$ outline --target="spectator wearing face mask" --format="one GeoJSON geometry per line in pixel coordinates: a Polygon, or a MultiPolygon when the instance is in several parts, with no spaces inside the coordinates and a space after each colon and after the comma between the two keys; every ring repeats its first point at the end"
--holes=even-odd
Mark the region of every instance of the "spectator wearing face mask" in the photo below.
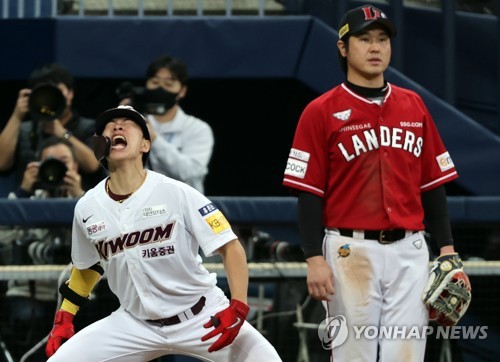
{"type": "Polygon", "coordinates": [[[147,167],[155,171],[183,182],[204,193],[204,181],[208,171],[208,166],[213,152],[214,138],[211,127],[205,122],[193,116],[186,114],[179,105],[179,101],[185,97],[187,93],[188,70],[186,64],[179,59],[164,55],[153,60],[147,68],[145,89],[133,90],[119,104],[124,105],[131,104],[146,116],[152,144],[147,167]]]}

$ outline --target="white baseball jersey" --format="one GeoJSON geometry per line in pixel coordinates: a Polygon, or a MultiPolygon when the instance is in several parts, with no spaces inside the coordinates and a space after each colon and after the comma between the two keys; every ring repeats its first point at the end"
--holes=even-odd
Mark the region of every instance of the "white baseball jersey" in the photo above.
{"type": "Polygon", "coordinates": [[[193,305],[209,290],[216,286],[216,275],[207,271],[198,252],[200,246],[206,256],[212,255],[215,250],[228,242],[237,238],[224,216],[209,199],[188,185],[148,170],[145,182],[132,196],[120,203],[113,200],[105,193],[105,179],[86,193],[78,202],[75,209],[73,225],[72,260],[75,267],[81,269],[88,268],[98,262],[103,266],[112,292],[116,294],[123,308],[139,319],[157,319],[169,317],[185,311],[187,306],[193,305]]]}

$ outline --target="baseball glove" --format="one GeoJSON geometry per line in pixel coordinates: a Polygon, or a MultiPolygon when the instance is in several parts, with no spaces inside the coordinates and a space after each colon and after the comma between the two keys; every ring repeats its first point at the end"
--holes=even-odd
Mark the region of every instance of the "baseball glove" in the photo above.
{"type": "Polygon", "coordinates": [[[425,304],[429,309],[429,319],[436,320],[439,325],[448,326],[456,325],[465,313],[471,301],[471,290],[468,278],[463,269],[463,264],[457,253],[439,256],[434,262],[430,270],[430,275],[423,294],[423,300],[425,304]]]}

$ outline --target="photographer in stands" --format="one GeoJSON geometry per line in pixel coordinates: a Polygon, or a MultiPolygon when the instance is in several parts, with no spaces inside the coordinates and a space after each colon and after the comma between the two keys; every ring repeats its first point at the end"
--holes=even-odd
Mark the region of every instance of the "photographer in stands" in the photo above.
{"type": "Polygon", "coordinates": [[[193,116],[186,114],[179,105],[179,101],[186,97],[188,76],[187,66],[179,59],[167,56],[160,56],[151,62],[147,68],[145,87],[134,87],[129,81],[123,84],[116,90],[122,105],[131,105],[141,113],[147,116],[149,132],[151,136],[152,147],[149,155],[147,168],[183,182],[204,193],[204,181],[208,171],[208,165],[213,152],[214,138],[211,127],[205,122],[193,116]]]}
{"type": "Polygon", "coordinates": [[[16,198],[31,197],[40,198],[51,197],[63,197],[78,198],[84,195],[84,191],[81,184],[81,177],[78,171],[78,165],[75,152],[71,143],[66,138],[51,137],[43,141],[40,148],[40,161],[29,162],[26,167],[20,187],[14,192],[9,195],[11,199],[13,194],[16,198]]]}
{"type": "Polygon", "coordinates": [[[52,136],[56,136],[67,139],[72,144],[83,180],[82,185],[85,190],[91,188],[106,176],[106,172],[99,164],[90,147],[95,121],[81,116],[72,108],[72,104],[74,96],[74,81],[72,75],[64,68],[57,64],[48,64],[33,71],[28,81],[29,88],[21,89],[13,112],[6,125],[0,135],[0,171],[6,172],[15,169],[17,182],[23,177],[22,173],[28,163],[35,160],[41,141],[52,136]]]}
{"type": "MultiPolygon", "coordinates": [[[[14,358],[19,358],[44,337],[51,328],[52,318],[56,308],[58,284],[56,280],[26,281],[10,280],[6,294],[7,310],[7,331],[3,331],[9,351],[13,354],[14,358]]],[[[23,179],[20,186],[16,191],[9,194],[9,198],[30,198],[34,199],[60,197],[71,198],[80,198],[84,193],[82,187],[74,150],[70,141],[63,138],[52,137],[43,141],[40,146],[40,161],[30,162],[25,169],[23,179]]],[[[4,244],[4,250],[9,250],[10,259],[3,262],[18,265],[45,264],[67,264],[70,260],[71,230],[67,228],[56,227],[43,229],[33,229],[14,227],[10,229],[4,229],[0,231],[0,239],[4,244]]],[[[44,360],[43,348],[33,357],[28,360],[39,361],[44,360]]]]}

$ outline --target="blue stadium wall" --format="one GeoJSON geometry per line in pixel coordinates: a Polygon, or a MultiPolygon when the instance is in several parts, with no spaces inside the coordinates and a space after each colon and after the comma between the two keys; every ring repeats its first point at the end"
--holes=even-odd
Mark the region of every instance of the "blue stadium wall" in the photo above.
{"type": "MultiPolygon", "coordinates": [[[[103,18],[12,19],[0,21],[0,32],[4,49],[10,49],[0,59],[0,80],[12,81],[25,79],[33,69],[46,62],[58,62],[66,65],[78,79],[141,79],[149,61],[160,54],[166,53],[183,58],[189,65],[192,79],[235,79],[261,80],[266,79],[294,79],[317,94],[325,91],[343,80],[337,60],[336,42],[337,34],[330,26],[314,17],[306,16],[257,18],[253,17],[191,17],[103,18]]],[[[435,119],[461,176],[456,183],[470,195],[500,195],[497,179],[500,175],[500,138],[478,122],[442,101],[432,93],[406,76],[391,68],[387,73],[387,80],[415,90],[423,97],[435,119]]],[[[239,144],[248,144],[247,150],[256,147],[267,149],[261,163],[273,161],[273,166],[277,171],[273,183],[279,183],[278,177],[286,160],[287,149],[281,145],[278,151],[271,140],[285,137],[288,146],[298,117],[277,119],[274,123],[257,124],[253,139],[245,139],[245,133],[238,132],[238,117],[232,116],[218,121],[224,122],[236,132],[232,137],[239,139],[239,144]],[[267,142],[258,142],[261,136],[267,142]]],[[[430,22],[424,27],[418,25],[419,32],[411,33],[413,23],[410,16],[410,22],[405,24],[409,38],[405,47],[405,59],[413,59],[417,66],[411,69],[426,69],[428,77],[443,71],[442,57],[437,43],[426,43],[425,53],[420,42],[413,42],[411,37],[419,37],[422,32],[439,32],[438,23],[430,22]]],[[[476,49],[473,57],[465,57],[458,70],[463,76],[459,81],[460,88],[467,88],[463,82],[472,82],[470,77],[485,67],[495,68],[486,52],[491,48],[476,49]],[[482,62],[472,64],[476,58],[482,62]]],[[[259,94],[242,102],[241,113],[247,108],[259,106],[259,94]]],[[[206,94],[214,106],[224,107],[224,101],[216,94],[206,94]]],[[[253,159],[250,152],[239,161],[255,163],[251,166],[258,170],[259,160],[253,159]]],[[[494,92],[485,83],[484,91],[490,98],[494,92]]],[[[226,154],[243,151],[228,147],[223,150],[226,154]]],[[[476,39],[473,32],[467,40],[476,39]]],[[[225,139],[219,138],[217,143],[222,144],[225,139]]]]}

